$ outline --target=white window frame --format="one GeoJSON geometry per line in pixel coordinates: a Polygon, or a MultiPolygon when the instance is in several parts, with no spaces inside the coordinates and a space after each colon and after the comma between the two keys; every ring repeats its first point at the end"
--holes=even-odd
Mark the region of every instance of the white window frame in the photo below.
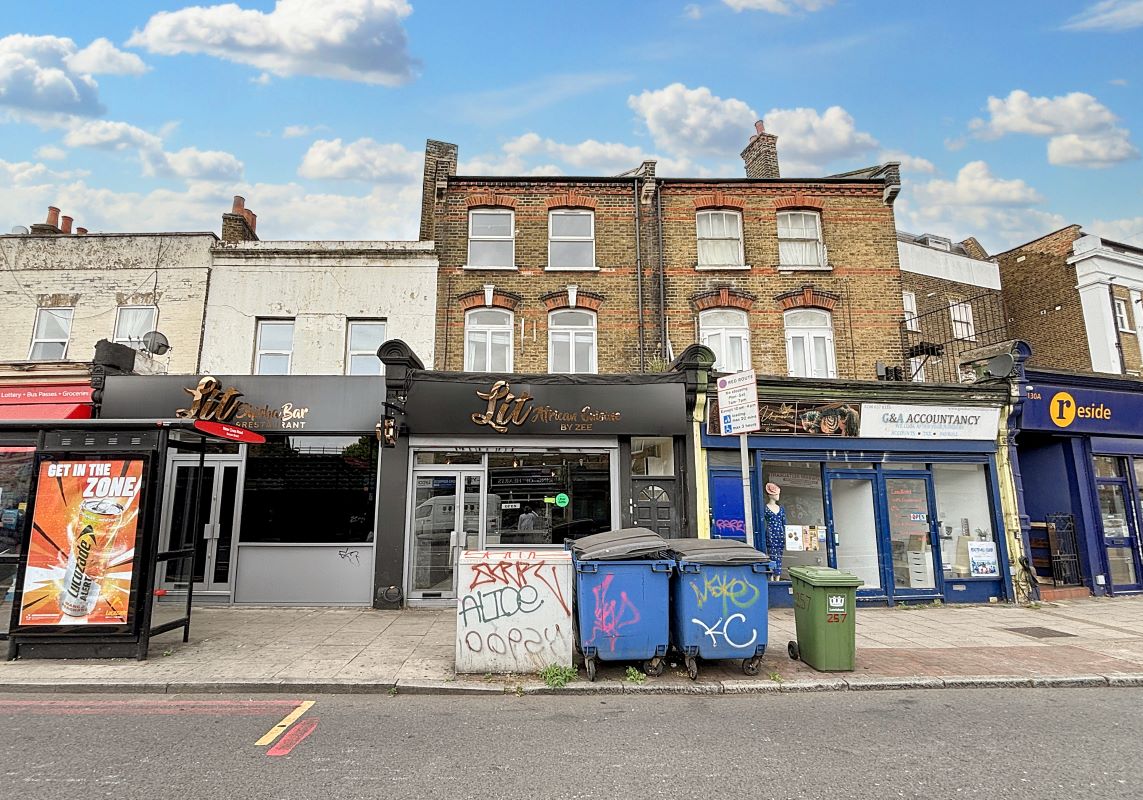
{"type": "Polygon", "coordinates": [[[740,341],[740,370],[750,369],[752,365],[749,316],[743,309],[719,307],[703,310],[699,315],[699,342],[709,348],[716,354],[716,361],[712,368],[719,372],[728,372],[739,371],[726,368],[735,365],[727,363],[727,355],[730,349],[729,343],[736,338],[740,341]],[[727,325],[723,323],[705,322],[717,313],[733,313],[740,316],[742,325],[727,325]]]}
{"type": "Polygon", "coordinates": [[[1136,333],[1130,324],[1127,301],[1119,298],[1114,298],[1114,305],[1116,324],[1119,332],[1136,333]]]}
{"type": "Polygon", "coordinates": [[[792,209],[778,212],[777,217],[778,245],[779,254],[778,263],[779,270],[816,270],[821,271],[830,269],[822,233],[821,215],[818,211],[810,209],[792,209]],[[799,243],[814,242],[816,259],[813,263],[807,264],[785,263],[782,258],[782,242],[795,242],[799,243]],[[788,221],[796,215],[800,216],[804,215],[813,219],[815,230],[813,236],[801,235],[790,235],[792,228],[788,221]]]}
{"type": "Polygon", "coordinates": [[[801,307],[786,311],[783,317],[785,333],[787,364],[787,372],[790,377],[820,377],[837,378],[836,355],[832,324],[832,314],[824,309],[808,308],[801,307]],[[812,311],[824,315],[825,325],[802,325],[790,326],[789,320],[793,314],[803,313],[807,311],[812,311]],[[794,366],[795,360],[793,356],[795,347],[801,348],[809,375],[797,375],[794,366]],[[814,341],[819,338],[824,339],[826,346],[826,365],[818,365],[814,341]]]}
{"type": "Polygon", "coordinates": [[[905,290],[902,295],[903,299],[905,329],[909,331],[918,332],[921,330],[917,306],[916,295],[914,291],[905,290]]]}
{"type": "Polygon", "coordinates": [[[469,209],[468,216],[468,231],[467,258],[466,268],[477,270],[515,270],[515,221],[514,210],[510,208],[492,207],[485,206],[469,209]],[[509,264],[484,266],[472,264],[471,249],[473,242],[511,242],[511,258],[509,264]],[[479,214],[492,214],[507,215],[509,220],[509,236],[473,236],[472,229],[473,216],[479,214]]]}
{"type": "Polygon", "coordinates": [[[976,336],[972,306],[969,301],[953,297],[949,299],[949,308],[953,339],[961,341],[976,341],[976,336]]]}
{"type": "Polygon", "coordinates": [[[376,359],[378,368],[376,373],[352,373],[351,368],[353,356],[370,355],[376,357],[376,350],[352,350],[353,328],[357,325],[380,325],[383,329],[383,341],[388,335],[388,325],[386,319],[349,319],[346,325],[346,351],[344,369],[346,375],[359,374],[384,375],[384,363],[376,359]]]}
{"type": "Polygon", "coordinates": [[[912,382],[925,383],[925,356],[910,358],[908,362],[908,367],[910,375],[909,378],[912,382]]]}
{"type": "Polygon", "coordinates": [[[740,211],[722,208],[713,208],[696,211],[696,269],[708,270],[731,269],[750,269],[745,263],[744,246],[743,216],[740,211]],[[707,241],[730,241],[732,237],[704,237],[699,234],[701,218],[723,216],[734,218],[737,225],[738,233],[737,237],[733,237],[737,242],[737,262],[727,264],[703,263],[702,256],[702,242],[707,241]]]}
{"type": "Polygon", "coordinates": [[[287,355],[287,369],[284,374],[292,374],[292,365],[293,339],[296,332],[296,321],[291,318],[265,318],[256,320],[256,345],[253,369],[253,374],[280,374],[278,373],[262,373],[260,369],[262,355],[287,355]],[[289,324],[291,328],[290,350],[272,349],[263,349],[262,344],[263,327],[276,324],[280,325],[289,324]]]}
{"type": "Polygon", "coordinates": [[[595,211],[584,209],[562,208],[549,210],[548,227],[548,259],[547,270],[554,271],[597,271],[595,252],[595,211]],[[587,266],[556,266],[552,265],[551,251],[553,242],[591,242],[591,263],[587,266]],[[575,236],[556,236],[553,231],[553,218],[557,216],[585,216],[589,218],[591,224],[590,235],[585,237],[575,236]]]}
{"type": "Polygon", "coordinates": [[[549,312],[548,329],[548,370],[550,374],[557,374],[553,366],[556,346],[555,340],[557,334],[568,334],[568,339],[570,371],[558,374],[597,374],[598,370],[598,321],[596,312],[586,309],[564,308],[549,312]],[[589,363],[582,368],[576,361],[576,340],[582,337],[590,339],[591,346],[589,363]],[[591,321],[589,326],[573,325],[562,325],[557,321],[560,316],[569,313],[587,314],[591,321]]]}
{"type": "Polygon", "coordinates": [[[119,336],[119,326],[122,312],[125,310],[133,310],[144,309],[152,311],[151,323],[148,329],[145,333],[156,330],[158,322],[158,310],[157,306],[151,305],[123,305],[116,308],[112,342],[123,344],[139,350],[142,346],[142,339],[135,341],[119,336]]]}
{"type": "Polygon", "coordinates": [[[74,316],[74,307],[44,307],[38,308],[34,323],[32,340],[29,349],[28,361],[66,360],[74,316]],[[63,339],[39,337],[41,315],[46,314],[52,315],[59,319],[63,319],[63,312],[66,312],[66,323],[67,335],[63,339]],[[33,359],[37,344],[60,344],[64,346],[62,355],[57,359],[33,359]]]}
{"type": "Polygon", "coordinates": [[[492,333],[507,331],[509,338],[505,372],[511,372],[513,368],[515,339],[514,332],[514,313],[506,309],[483,306],[468,310],[465,315],[464,344],[464,371],[474,371],[472,353],[469,346],[470,342],[470,334],[483,334],[483,345],[485,353],[485,360],[487,364],[492,365],[492,333]],[[503,315],[507,320],[507,324],[494,325],[482,323],[477,324],[470,321],[472,315],[476,313],[493,311],[503,315]]]}

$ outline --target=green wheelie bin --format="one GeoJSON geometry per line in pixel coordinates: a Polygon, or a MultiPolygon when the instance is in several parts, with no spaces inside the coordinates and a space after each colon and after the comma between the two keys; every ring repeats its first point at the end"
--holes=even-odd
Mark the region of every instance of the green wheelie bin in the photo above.
{"type": "Polygon", "coordinates": [[[794,599],[797,640],[788,642],[788,653],[792,659],[800,659],[818,671],[853,671],[855,667],[855,592],[864,582],[851,573],[832,568],[816,566],[797,566],[789,568],[794,599]]]}

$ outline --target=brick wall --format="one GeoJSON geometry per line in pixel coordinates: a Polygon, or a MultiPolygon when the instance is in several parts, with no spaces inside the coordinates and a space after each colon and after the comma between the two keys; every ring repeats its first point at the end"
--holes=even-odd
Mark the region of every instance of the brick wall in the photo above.
{"type": "Polygon", "coordinates": [[[1114,297],[1118,300],[1122,300],[1127,309],[1127,323],[1129,330],[1118,330],[1118,340],[1121,348],[1125,374],[1137,376],[1143,372],[1143,352],[1139,341],[1138,330],[1138,323],[1132,303],[1129,289],[1121,286],[1113,286],[1114,297]]]}
{"type": "Polygon", "coordinates": [[[903,333],[906,347],[926,342],[941,344],[945,350],[942,356],[921,357],[919,364],[924,370],[924,379],[928,382],[956,382],[959,377],[959,358],[964,351],[1010,339],[1002,291],[962,282],[906,271],[902,271],[903,290],[913,292],[916,299],[917,319],[913,325],[914,330],[907,327],[903,333]],[[951,307],[953,302],[965,302],[971,307],[974,334],[971,339],[959,336],[963,329],[954,326],[951,307]]]}

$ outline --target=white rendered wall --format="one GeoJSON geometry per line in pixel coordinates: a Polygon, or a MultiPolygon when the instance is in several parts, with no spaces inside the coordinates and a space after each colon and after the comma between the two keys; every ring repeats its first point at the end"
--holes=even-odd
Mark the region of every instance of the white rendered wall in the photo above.
{"type": "Polygon", "coordinates": [[[1077,287],[1080,294],[1093,371],[1119,375],[1122,371],[1115,319],[1110,289],[1112,285],[1134,291],[1143,291],[1143,252],[1105,245],[1097,235],[1086,235],[1073,242],[1073,255],[1067,261],[1076,267],[1077,287]]]}
{"type": "Polygon", "coordinates": [[[999,291],[1000,287],[999,265],[993,262],[978,260],[957,254],[943,251],[924,245],[898,241],[899,258],[902,271],[999,291]]]}

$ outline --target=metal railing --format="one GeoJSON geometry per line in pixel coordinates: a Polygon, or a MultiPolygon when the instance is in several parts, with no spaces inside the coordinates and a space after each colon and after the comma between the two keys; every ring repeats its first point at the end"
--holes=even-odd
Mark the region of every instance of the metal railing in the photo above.
{"type": "Polygon", "coordinates": [[[973,380],[976,376],[962,369],[963,354],[1007,339],[1007,319],[1003,303],[998,292],[988,291],[955,302],[949,301],[944,307],[917,315],[908,315],[900,327],[904,360],[899,376],[901,380],[932,383],[956,383],[973,380]]]}

